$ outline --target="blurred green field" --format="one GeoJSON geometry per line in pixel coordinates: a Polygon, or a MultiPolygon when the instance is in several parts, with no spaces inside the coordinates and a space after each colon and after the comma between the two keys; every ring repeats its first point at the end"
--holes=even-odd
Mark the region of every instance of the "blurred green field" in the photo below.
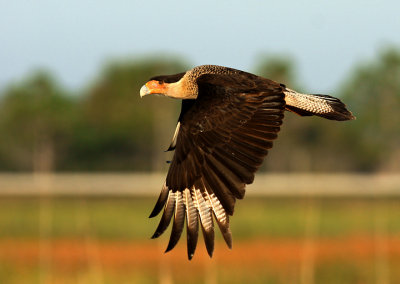
{"type": "MultiPolygon", "coordinates": [[[[41,236],[40,227],[40,218],[47,214],[49,233],[52,238],[75,238],[87,235],[85,227],[89,228],[91,233],[98,239],[111,240],[141,240],[150,238],[160,218],[148,219],[149,214],[155,203],[156,198],[139,197],[135,198],[89,198],[82,197],[78,198],[4,198],[0,200],[0,238],[37,238],[41,236]]],[[[318,235],[322,237],[333,237],[352,234],[373,234],[376,229],[376,218],[384,217],[387,233],[394,234],[400,234],[400,199],[393,199],[352,198],[348,199],[340,198],[267,198],[248,197],[244,200],[237,202],[234,215],[230,221],[235,240],[246,240],[265,236],[272,237],[300,237],[304,235],[305,221],[310,214],[317,215],[318,229],[318,235]]]]}
{"type": "Polygon", "coordinates": [[[205,254],[203,242],[201,238],[193,261],[187,262],[184,236],[175,250],[167,254],[162,253],[167,245],[168,232],[159,240],[149,240],[159,219],[147,219],[156,198],[134,197],[103,198],[99,197],[37,198],[1,198],[0,203],[0,250],[0,283],[188,283],[241,283],[245,281],[252,283],[400,283],[400,199],[380,198],[258,198],[251,196],[237,203],[235,214],[231,221],[234,242],[233,251],[228,250],[217,233],[217,244],[214,258],[210,260],[205,254]]]}

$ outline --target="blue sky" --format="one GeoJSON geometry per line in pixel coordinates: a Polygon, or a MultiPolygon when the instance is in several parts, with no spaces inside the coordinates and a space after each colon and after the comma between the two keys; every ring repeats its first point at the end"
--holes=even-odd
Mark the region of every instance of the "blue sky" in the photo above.
{"type": "Polygon", "coordinates": [[[300,84],[312,92],[334,92],[337,85],[344,80],[356,63],[375,58],[379,52],[387,46],[400,46],[400,0],[332,1],[291,1],[287,0],[273,1],[228,1],[204,0],[195,2],[174,0],[168,1],[85,1],[81,0],[59,1],[48,0],[28,1],[15,0],[11,1],[0,0],[0,88],[11,82],[22,79],[38,67],[51,70],[63,85],[72,89],[81,88],[98,75],[99,69],[108,59],[139,58],[160,54],[181,56],[193,65],[208,64],[224,65],[249,71],[257,64],[257,58],[262,54],[287,55],[296,60],[300,84]]]}

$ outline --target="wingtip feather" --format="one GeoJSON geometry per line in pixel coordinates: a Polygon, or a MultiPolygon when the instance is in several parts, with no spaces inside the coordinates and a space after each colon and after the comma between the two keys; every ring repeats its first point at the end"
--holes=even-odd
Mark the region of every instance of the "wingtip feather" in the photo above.
{"type": "Polygon", "coordinates": [[[152,211],[149,216],[149,218],[152,218],[158,215],[161,211],[167,201],[168,197],[168,188],[164,182],[161,192],[157,201],[152,211]]]}
{"type": "Polygon", "coordinates": [[[176,193],[175,193],[171,191],[168,194],[168,199],[165,206],[164,207],[164,211],[159,223],[159,224],[155,232],[152,236],[151,239],[153,239],[159,237],[166,229],[170,223],[172,217],[174,213],[175,204],[176,200],[176,193]]]}

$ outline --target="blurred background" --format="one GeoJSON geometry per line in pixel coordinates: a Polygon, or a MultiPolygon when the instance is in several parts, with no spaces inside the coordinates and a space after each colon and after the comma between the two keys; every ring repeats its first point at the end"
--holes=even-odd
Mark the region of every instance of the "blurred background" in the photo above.
{"type": "Polygon", "coordinates": [[[281,1],[272,3],[256,1],[202,1],[198,3],[179,1],[70,1],[62,3],[46,0],[31,2],[18,0],[0,3],[0,283],[188,283],[374,283],[400,283],[400,22],[398,1],[281,1]],[[159,194],[172,154],[163,152],[169,146],[180,109],[180,101],[158,97],[139,98],[139,88],[152,76],[182,72],[200,64],[218,64],[248,71],[277,81],[303,92],[329,94],[341,98],[358,119],[350,122],[334,122],[312,117],[302,118],[287,112],[280,135],[243,200],[238,202],[231,226],[234,240],[233,250],[227,249],[218,233],[214,258],[208,259],[201,237],[195,257],[190,263],[186,257],[185,232],[176,249],[164,255],[169,232],[159,240],[149,240],[159,220],[147,218],[159,194]]]}

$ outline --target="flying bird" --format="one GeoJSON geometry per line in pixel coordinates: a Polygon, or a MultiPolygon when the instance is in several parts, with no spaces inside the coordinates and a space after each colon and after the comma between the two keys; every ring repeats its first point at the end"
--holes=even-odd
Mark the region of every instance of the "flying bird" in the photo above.
{"type": "Polygon", "coordinates": [[[283,120],[285,110],[293,112],[301,116],[319,116],[327,119],[342,121],[356,119],[339,99],[326,95],[302,94],[288,88],[283,84],[249,73],[231,68],[213,65],[202,65],[180,74],[153,77],[140,90],[140,97],[152,94],[162,95],[182,100],[181,110],[174,135],[168,151],[175,150],[162,190],[150,217],[154,217],[163,211],[159,224],[152,238],[157,238],[165,231],[173,218],[172,230],[166,252],[174,248],[181,236],[185,223],[187,228],[187,250],[189,261],[193,256],[197,245],[199,225],[203,233],[206,249],[211,258],[214,248],[214,218],[228,247],[232,248],[232,239],[228,218],[234,214],[235,201],[244,197],[246,184],[252,184],[256,172],[277,136],[283,120]]]}

